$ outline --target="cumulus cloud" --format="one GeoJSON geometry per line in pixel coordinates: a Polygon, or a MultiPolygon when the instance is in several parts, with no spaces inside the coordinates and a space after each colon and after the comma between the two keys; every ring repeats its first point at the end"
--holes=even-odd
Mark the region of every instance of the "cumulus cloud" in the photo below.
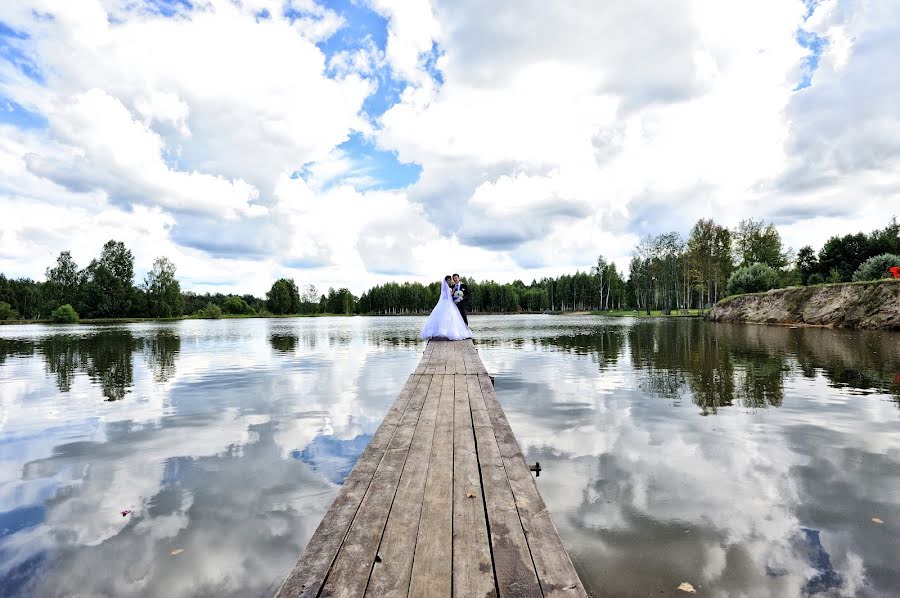
{"type": "MultiPolygon", "coordinates": [[[[465,213],[479,214],[476,198],[486,189],[523,173],[558,171],[548,197],[562,196],[590,206],[590,217],[617,241],[583,245],[580,264],[628,245],[635,232],[659,233],[673,228],[685,234],[698,216],[713,216],[728,226],[747,216],[785,218],[775,212],[797,205],[796,212],[816,201],[777,182],[793,169],[845,183],[845,191],[866,183],[855,179],[869,162],[894,155],[891,125],[874,132],[883,116],[897,109],[884,103],[896,77],[879,72],[890,64],[892,30],[889,3],[820,3],[810,15],[804,2],[723,3],[697,1],[689,3],[618,4],[602,9],[568,3],[515,8],[502,2],[436,3],[435,11],[441,30],[433,37],[442,44],[441,85],[414,85],[380,120],[379,143],[424,166],[422,178],[409,194],[440,227],[454,230],[469,243],[521,257],[523,239],[536,239],[550,249],[549,238],[575,224],[564,219],[529,229],[498,219],[491,235],[472,231],[465,213]],[[820,127],[819,118],[829,118],[847,131],[845,169],[807,168],[807,149],[819,142],[824,159],[837,149],[828,127],[820,127]],[[846,78],[833,83],[838,95],[819,111],[806,108],[831,94],[824,69],[850,69],[853,62],[859,77],[870,81],[864,100],[844,108],[845,96],[855,85],[846,78]],[[816,50],[803,46],[800,32],[820,34],[828,42],[816,50]],[[799,90],[803,64],[818,64],[809,87],[799,90]],[[851,47],[867,36],[872,59],[864,62],[851,47]],[[872,113],[871,126],[858,127],[854,112],[872,113]]],[[[823,229],[788,230],[790,242],[819,244],[826,239],[823,229]]],[[[518,194],[496,195],[495,205],[516,205],[518,194]]],[[[869,215],[859,216],[862,229],[881,224],[869,215]]],[[[884,186],[877,195],[884,200],[897,194],[884,186]]],[[[880,182],[897,181],[885,172],[880,182]]]]}
{"type": "Polygon", "coordinates": [[[97,214],[157,210],[177,264],[208,256],[234,272],[252,269],[253,288],[230,286],[238,276],[218,276],[217,287],[262,293],[265,279],[288,275],[360,290],[387,277],[430,279],[437,264],[453,262],[479,276],[507,280],[586,267],[601,253],[623,265],[638,235],[672,230],[687,233],[695,218],[709,215],[729,226],[748,216],[773,219],[790,245],[821,244],[830,233],[880,226],[900,195],[900,113],[893,99],[900,91],[892,63],[898,46],[896,9],[889,0],[718,2],[709,0],[615,3],[600,9],[592,3],[522,3],[368,0],[349,11],[308,0],[216,0],[167,6],[111,0],[35,1],[0,6],[7,60],[0,60],[0,93],[14,119],[0,145],[3,200],[23,216],[16,222],[0,224],[2,247],[23,243],[40,248],[41,258],[15,264],[15,272],[36,276],[67,240],[30,217],[42,202],[97,214]],[[389,176],[403,164],[418,165],[419,178],[389,176]],[[362,154],[369,150],[394,157],[375,163],[362,154]]]}

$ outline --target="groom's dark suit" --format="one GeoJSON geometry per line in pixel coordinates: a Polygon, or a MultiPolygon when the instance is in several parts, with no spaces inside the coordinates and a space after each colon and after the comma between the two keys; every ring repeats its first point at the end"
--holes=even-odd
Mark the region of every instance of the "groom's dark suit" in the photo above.
{"type": "Polygon", "coordinates": [[[453,285],[452,289],[454,293],[458,290],[463,291],[463,296],[462,300],[455,303],[466,325],[468,326],[467,313],[469,309],[469,294],[467,285],[461,282],[453,285]]]}

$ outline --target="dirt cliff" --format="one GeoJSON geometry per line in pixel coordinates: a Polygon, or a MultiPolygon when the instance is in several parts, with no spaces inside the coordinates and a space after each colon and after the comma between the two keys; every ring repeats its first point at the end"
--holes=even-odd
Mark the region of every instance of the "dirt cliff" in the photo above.
{"type": "Polygon", "coordinates": [[[777,289],[762,293],[733,296],[722,300],[709,312],[708,319],[713,321],[782,324],[793,324],[851,328],[900,330],[900,280],[885,280],[866,283],[853,283],[777,289]]]}

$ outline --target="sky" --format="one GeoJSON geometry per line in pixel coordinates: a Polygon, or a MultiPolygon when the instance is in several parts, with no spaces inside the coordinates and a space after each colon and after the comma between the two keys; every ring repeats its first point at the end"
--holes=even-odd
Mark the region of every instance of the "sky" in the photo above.
{"type": "Polygon", "coordinates": [[[0,3],[0,273],[39,279],[64,249],[85,267],[109,238],[123,241],[134,253],[138,283],[158,255],[172,259],[185,290],[263,294],[278,277],[293,277],[300,286],[347,287],[356,293],[389,280],[433,281],[450,272],[503,282],[585,270],[602,254],[623,269],[640,237],[674,230],[685,236],[701,216],[731,227],[746,217],[774,222],[788,247],[821,246],[829,236],[883,227],[900,207],[900,7],[894,0],[656,0],[548,2],[533,0],[26,0],[0,3]]]}

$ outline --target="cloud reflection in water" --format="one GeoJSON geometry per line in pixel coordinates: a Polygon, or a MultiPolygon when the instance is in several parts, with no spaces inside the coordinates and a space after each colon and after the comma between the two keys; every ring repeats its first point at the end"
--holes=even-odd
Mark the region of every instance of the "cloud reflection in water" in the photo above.
{"type": "MultiPolygon", "coordinates": [[[[473,323],[482,360],[497,377],[497,392],[529,461],[540,460],[544,468],[537,484],[588,588],[597,595],[634,596],[669,594],[684,580],[712,596],[895,595],[900,587],[900,572],[894,559],[900,510],[900,387],[893,382],[900,371],[897,334],[579,317],[475,317],[473,323]]],[[[270,595],[291,566],[419,358],[419,318],[318,318],[293,320],[192,321],[107,327],[2,327],[0,337],[0,594],[60,596],[72,593],[151,596],[270,595]]]]}

